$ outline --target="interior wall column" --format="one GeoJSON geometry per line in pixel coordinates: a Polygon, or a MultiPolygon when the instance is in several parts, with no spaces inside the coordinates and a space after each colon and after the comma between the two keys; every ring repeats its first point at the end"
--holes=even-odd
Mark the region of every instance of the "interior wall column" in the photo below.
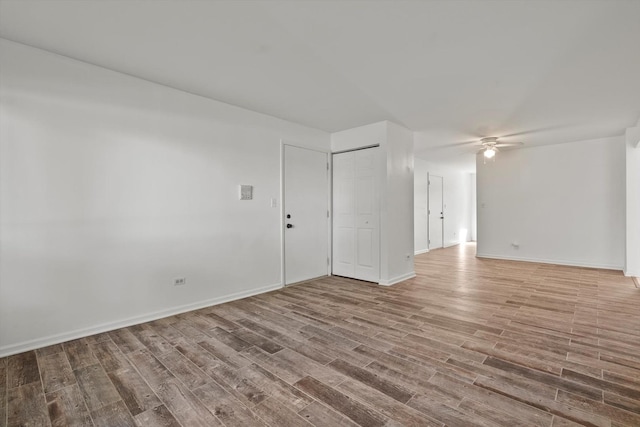
{"type": "Polygon", "coordinates": [[[626,251],[625,268],[624,272],[626,276],[640,277],[640,120],[637,126],[632,128],[628,128],[625,135],[626,139],[626,219],[626,251]]]}

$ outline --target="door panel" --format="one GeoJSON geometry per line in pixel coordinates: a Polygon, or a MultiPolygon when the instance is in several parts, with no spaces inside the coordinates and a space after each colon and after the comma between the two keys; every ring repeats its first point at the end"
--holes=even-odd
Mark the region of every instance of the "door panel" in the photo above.
{"type": "Polygon", "coordinates": [[[373,246],[374,238],[372,229],[360,229],[357,231],[358,235],[358,265],[371,268],[374,264],[373,257],[375,252],[373,246]]]}
{"type": "Polygon", "coordinates": [[[354,230],[355,207],[353,201],[355,197],[354,177],[355,173],[355,157],[352,153],[333,155],[333,244],[333,257],[332,274],[353,278],[355,265],[355,241],[353,236],[354,230]]]}
{"type": "Polygon", "coordinates": [[[357,206],[356,208],[359,215],[373,214],[374,196],[374,177],[359,177],[357,181],[357,186],[356,191],[358,195],[357,200],[357,206]]]}
{"type": "Polygon", "coordinates": [[[290,284],[326,275],[328,271],[328,249],[329,225],[327,216],[328,208],[328,183],[327,154],[316,151],[293,146],[284,145],[284,202],[285,224],[290,224],[291,228],[285,227],[285,240],[284,244],[285,260],[285,284],[290,284]]]}
{"type": "Polygon", "coordinates": [[[443,219],[444,215],[443,208],[443,178],[439,176],[429,175],[428,197],[429,221],[428,235],[429,243],[428,248],[431,249],[443,248],[443,219]]]}
{"type": "Polygon", "coordinates": [[[335,246],[341,249],[334,252],[333,256],[334,258],[334,263],[337,262],[341,265],[338,266],[334,265],[334,272],[336,275],[336,267],[338,267],[338,270],[350,274],[353,267],[355,250],[354,251],[353,229],[350,227],[339,227],[335,236],[335,246]]]}
{"type": "Polygon", "coordinates": [[[376,170],[378,147],[350,152],[337,154],[333,156],[334,209],[333,274],[364,280],[377,282],[379,278],[379,195],[377,185],[376,170]]]}

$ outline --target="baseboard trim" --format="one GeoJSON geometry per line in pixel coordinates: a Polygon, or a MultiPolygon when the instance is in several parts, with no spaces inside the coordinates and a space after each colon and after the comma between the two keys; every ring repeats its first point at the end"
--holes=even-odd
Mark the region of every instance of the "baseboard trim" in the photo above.
{"type": "Polygon", "coordinates": [[[386,281],[379,281],[378,285],[387,286],[391,286],[393,285],[412,278],[416,277],[416,275],[414,271],[393,278],[386,281]]]}
{"type": "Polygon", "coordinates": [[[288,284],[285,285],[285,287],[290,287],[294,286],[301,285],[318,280],[330,277],[329,275],[324,275],[316,277],[310,279],[306,279],[301,281],[288,284]]]}
{"type": "Polygon", "coordinates": [[[414,252],[414,255],[419,255],[424,253],[428,253],[429,251],[429,249],[421,249],[423,250],[418,250],[414,252]]]}
{"type": "Polygon", "coordinates": [[[480,258],[495,259],[516,261],[531,262],[538,263],[559,265],[592,268],[614,270],[623,270],[623,266],[619,265],[603,264],[597,264],[577,261],[557,260],[522,257],[505,256],[499,255],[477,253],[476,257],[480,258]]]}
{"type": "Polygon", "coordinates": [[[634,271],[624,270],[623,272],[625,276],[629,277],[636,278],[640,277],[640,271],[634,271]]]}
{"type": "Polygon", "coordinates": [[[114,330],[167,317],[216,305],[268,292],[282,288],[282,284],[278,283],[246,291],[239,292],[224,296],[210,299],[154,312],[117,321],[105,323],[95,326],[26,341],[0,347],[0,357],[4,357],[64,342],[114,330]]]}

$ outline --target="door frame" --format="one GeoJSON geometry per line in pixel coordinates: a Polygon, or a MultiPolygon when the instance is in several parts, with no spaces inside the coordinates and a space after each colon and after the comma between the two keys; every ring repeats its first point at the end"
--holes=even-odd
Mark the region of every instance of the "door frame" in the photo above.
{"type": "Polygon", "coordinates": [[[427,191],[427,247],[428,251],[432,250],[430,237],[431,237],[431,197],[431,177],[437,177],[441,179],[442,186],[441,191],[442,220],[442,235],[441,237],[442,241],[442,245],[440,248],[445,248],[444,231],[445,231],[444,222],[444,178],[443,176],[427,173],[428,184],[427,191]]]}
{"type": "Polygon", "coordinates": [[[328,241],[327,260],[327,275],[331,276],[332,250],[332,196],[332,160],[331,151],[307,147],[281,138],[280,144],[280,229],[281,283],[282,288],[286,287],[286,259],[285,225],[286,221],[285,204],[285,147],[288,146],[308,150],[325,154],[327,158],[328,169],[327,170],[327,225],[328,233],[327,237],[328,241]]]}

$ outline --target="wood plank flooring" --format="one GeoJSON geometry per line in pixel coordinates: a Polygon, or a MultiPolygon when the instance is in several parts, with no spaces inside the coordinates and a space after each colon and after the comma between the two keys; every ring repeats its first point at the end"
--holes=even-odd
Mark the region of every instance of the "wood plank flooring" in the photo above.
{"type": "Polygon", "coordinates": [[[475,258],[475,245],[469,244],[416,256],[416,278],[388,288],[335,276],[245,299],[0,359],[0,426],[366,426],[640,426],[640,290],[619,272],[475,258]]]}

